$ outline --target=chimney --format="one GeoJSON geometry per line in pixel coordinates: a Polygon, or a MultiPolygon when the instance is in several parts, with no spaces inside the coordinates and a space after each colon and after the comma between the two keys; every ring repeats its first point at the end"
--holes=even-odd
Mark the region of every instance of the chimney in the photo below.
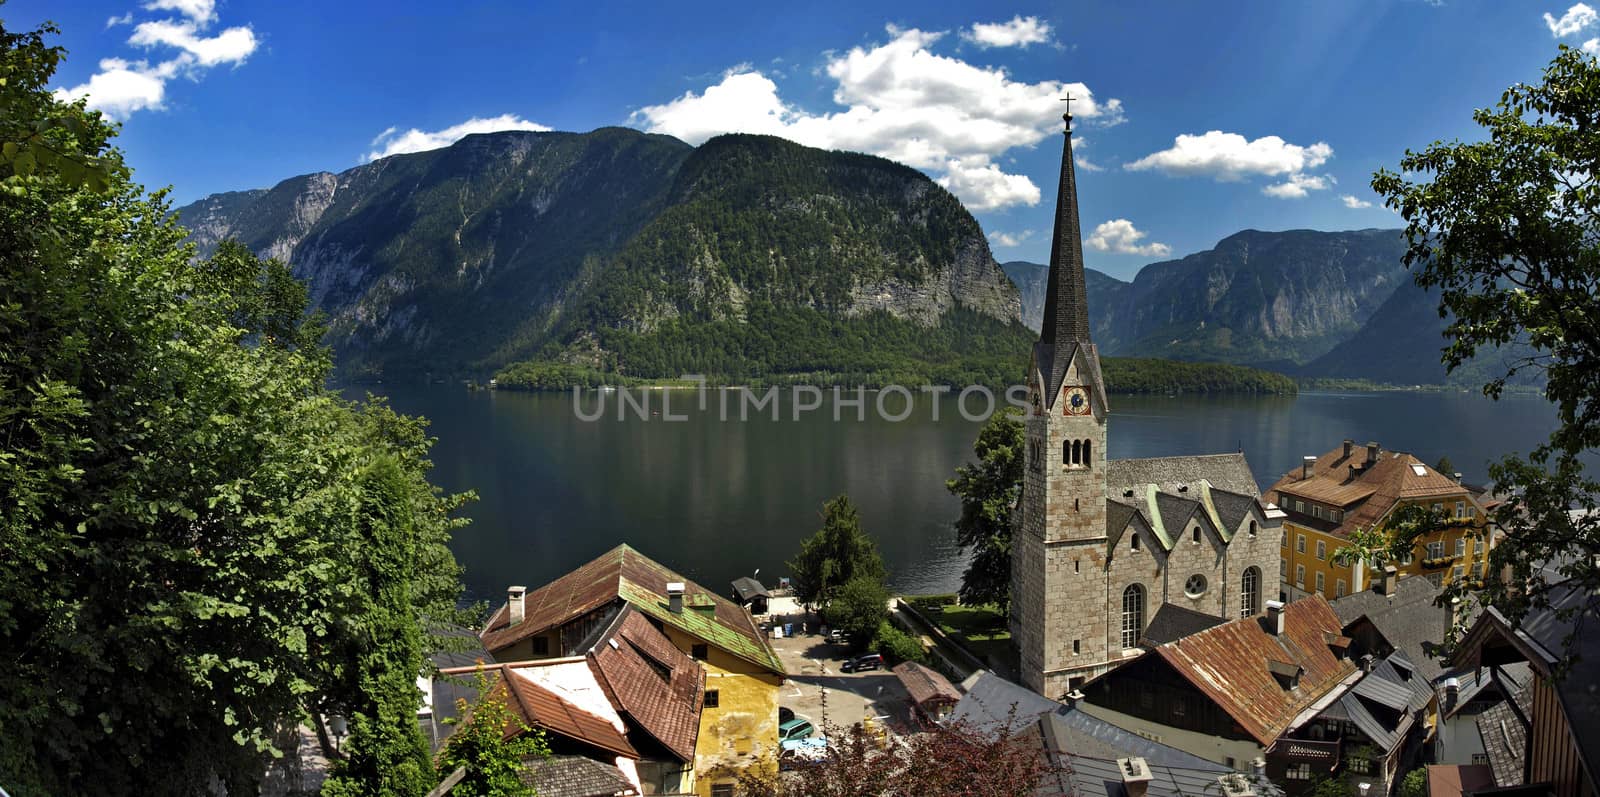
{"type": "Polygon", "coordinates": [[[508,591],[508,598],[509,626],[517,626],[523,622],[525,615],[525,595],[527,588],[523,586],[509,586],[508,591]]]}
{"type": "Polygon", "coordinates": [[[1366,463],[1371,464],[1376,463],[1378,459],[1380,447],[1377,442],[1373,441],[1367,443],[1367,452],[1366,463]]]}
{"type": "Polygon", "coordinates": [[[1145,759],[1141,757],[1123,758],[1117,760],[1126,797],[1147,797],[1149,784],[1153,777],[1145,759]]]}
{"type": "Polygon", "coordinates": [[[1463,479],[1463,474],[1460,472],[1454,472],[1452,475],[1453,481],[1458,484],[1461,484],[1463,479]]]}
{"type": "Polygon", "coordinates": [[[1082,701],[1085,696],[1081,690],[1077,688],[1073,688],[1062,697],[1061,702],[1069,708],[1075,707],[1078,703],[1082,701]]]}
{"type": "Polygon", "coordinates": [[[1367,673],[1371,673],[1375,666],[1375,657],[1370,653],[1362,656],[1360,660],[1360,664],[1362,672],[1367,673]]]}
{"type": "Polygon", "coordinates": [[[1285,626],[1284,613],[1284,603],[1276,600],[1270,600],[1265,603],[1267,631],[1276,636],[1283,635],[1285,626]]]}
{"type": "Polygon", "coordinates": [[[1257,757],[1250,762],[1253,775],[1257,778],[1264,779],[1266,776],[1266,763],[1264,757],[1257,757]]]}
{"type": "Polygon", "coordinates": [[[1343,458],[1349,458],[1353,450],[1354,443],[1353,439],[1348,439],[1343,440],[1343,458]]]}
{"type": "Polygon", "coordinates": [[[1397,568],[1393,565],[1385,565],[1383,569],[1382,592],[1388,596],[1392,596],[1396,594],[1397,589],[1398,575],[1397,568]]]}
{"type": "Polygon", "coordinates": [[[685,584],[682,582],[669,582],[666,586],[669,604],[669,611],[675,614],[682,614],[684,605],[685,584]]]}
{"type": "Polygon", "coordinates": [[[1459,679],[1452,677],[1445,680],[1441,689],[1440,708],[1441,713],[1448,713],[1455,708],[1459,695],[1459,679]]]}
{"type": "Polygon", "coordinates": [[[1317,457],[1309,455],[1303,457],[1302,468],[1302,479],[1309,478],[1313,467],[1316,461],[1317,457]]]}

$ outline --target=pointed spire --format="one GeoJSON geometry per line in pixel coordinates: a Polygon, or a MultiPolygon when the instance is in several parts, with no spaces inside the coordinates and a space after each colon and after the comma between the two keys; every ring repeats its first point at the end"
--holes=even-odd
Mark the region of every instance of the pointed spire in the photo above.
{"type": "Polygon", "coordinates": [[[1040,342],[1053,348],[1057,357],[1070,356],[1073,343],[1089,343],[1090,339],[1083,257],[1071,137],[1071,111],[1062,115],[1066,124],[1047,291],[1040,342]]]}

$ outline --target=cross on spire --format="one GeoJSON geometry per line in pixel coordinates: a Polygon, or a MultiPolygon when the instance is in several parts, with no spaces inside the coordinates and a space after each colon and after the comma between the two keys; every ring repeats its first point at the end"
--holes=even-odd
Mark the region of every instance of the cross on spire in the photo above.
{"type": "Polygon", "coordinates": [[[1066,111],[1063,115],[1063,118],[1067,125],[1068,132],[1070,132],[1070,125],[1072,118],[1070,110],[1071,103],[1075,98],[1069,94],[1059,100],[1067,103],[1067,107],[1066,111]]]}

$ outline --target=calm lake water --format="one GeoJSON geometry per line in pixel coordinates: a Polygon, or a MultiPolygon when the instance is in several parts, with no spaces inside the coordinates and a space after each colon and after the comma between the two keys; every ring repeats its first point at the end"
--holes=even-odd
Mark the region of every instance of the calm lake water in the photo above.
{"type": "MultiPolygon", "coordinates": [[[[465,511],[473,521],[452,544],[465,569],[469,598],[498,600],[510,584],[538,586],[624,541],[711,589],[725,590],[732,579],[756,571],[768,585],[785,573],[784,563],[818,526],[821,503],[844,492],[859,506],[864,528],[878,541],[896,590],[913,593],[954,591],[965,565],[950,526],[960,509],[943,485],[958,464],[968,461],[979,424],[962,419],[953,397],[938,398],[939,420],[932,420],[934,397],[922,396],[905,422],[890,422],[877,415],[870,392],[864,421],[848,406],[835,423],[830,394],[819,409],[792,420],[792,394],[781,395],[781,420],[771,421],[770,411],[739,421],[737,393],[723,421],[714,390],[703,413],[688,394],[675,394],[670,411],[688,418],[674,423],[657,414],[618,421],[614,393],[603,420],[580,421],[571,395],[470,391],[455,385],[380,387],[399,411],[427,416],[436,437],[434,481],[450,491],[475,489],[481,498],[465,511]]],[[[1348,437],[1414,453],[1429,463],[1446,454],[1470,482],[1487,478],[1487,463],[1510,451],[1528,451],[1554,428],[1554,412],[1541,399],[1517,396],[1495,403],[1476,395],[1405,393],[1303,393],[1297,397],[1111,396],[1109,455],[1118,458],[1243,451],[1263,487],[1311,454],[1324,452],[1348,437]]],[[[592,412],[599,393],[583,395],[583,411],[592,412]]],[[[885,401],[892,414],[903,405],[897,397],[885,401]]],[[[650,396],[651,411],[660,411],[660,393],[650,396]]]]}

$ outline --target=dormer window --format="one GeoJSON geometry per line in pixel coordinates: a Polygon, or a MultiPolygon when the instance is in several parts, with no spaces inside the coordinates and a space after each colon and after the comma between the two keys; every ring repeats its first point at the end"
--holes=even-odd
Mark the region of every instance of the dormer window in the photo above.
{"type": "Polygon", "coordinates": [[[1269,660],[1267,664],[1270,672],[1278,682],[1281,688],[1288,690],[1297,688],[1303,669],[1295,664],[1269,660]]]}

